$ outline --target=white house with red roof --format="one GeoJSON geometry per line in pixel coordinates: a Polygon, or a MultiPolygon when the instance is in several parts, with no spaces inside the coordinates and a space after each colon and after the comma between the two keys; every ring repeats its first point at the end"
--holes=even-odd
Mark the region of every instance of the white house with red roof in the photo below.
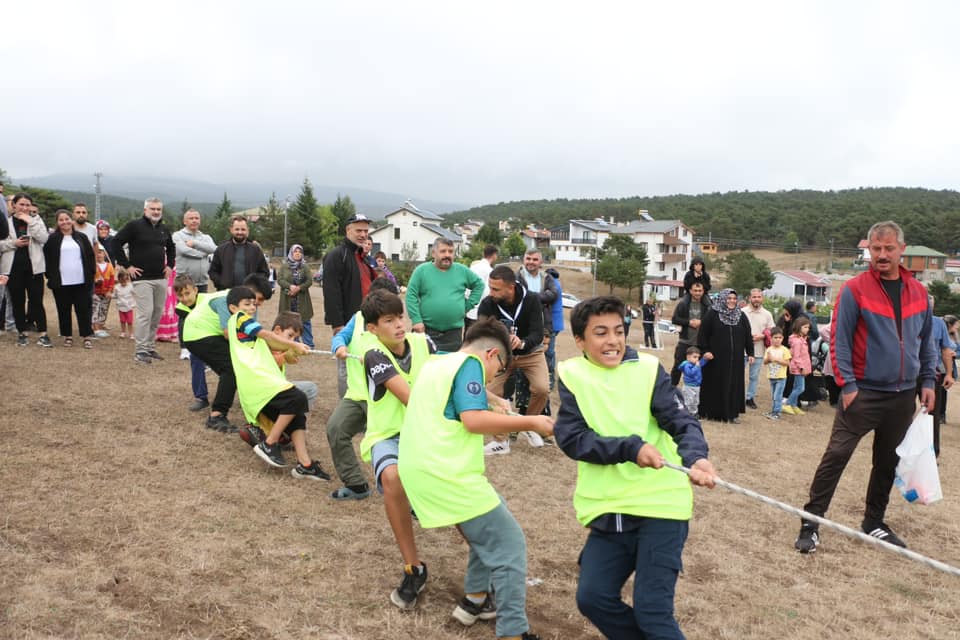
{"type": "Polygon", "coordinates": [[[830,292],[831,282],[808,271],[794,270],[774,271],[774,283],[770,288],[764,291],[764,295],[771,295],[789,299],[798,298],[805,301],[812,300],[818,302],[830,302],[830,292]]]}

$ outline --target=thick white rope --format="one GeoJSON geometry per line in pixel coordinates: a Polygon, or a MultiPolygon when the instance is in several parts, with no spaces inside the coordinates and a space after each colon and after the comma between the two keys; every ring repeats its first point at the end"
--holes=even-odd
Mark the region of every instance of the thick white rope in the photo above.
{"type": "MultiPolygon", "coordinates": [[[[960,568],[936,560],[902,547],[897,546],[817,515],[805,511],[729,482],[715,478],[715,484],[731,491],[754,499],[792,514],[835,530],[864,542],[905,557],[943,572],[960,577],[960,568]]],[[[689,475],[691,469],[664,461],[664,466],[685,473],[689,475]]]]}
{"type": "MultiPolygon", "coordinates": [[[[334,352],[330,351],[310,349],[308,353],[316,355],[323,355],[334,356],[334,352]]],[[[361,356],[356,354],[352,354],[348,353],[347,358],[362,360],[361,356]]]]}

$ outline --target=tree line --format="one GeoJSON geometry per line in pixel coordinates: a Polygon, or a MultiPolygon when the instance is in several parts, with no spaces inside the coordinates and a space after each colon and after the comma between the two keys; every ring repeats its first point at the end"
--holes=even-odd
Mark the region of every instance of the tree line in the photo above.
{"type": "Polygon", "coordinates": [[[647,210],[657,220],[679,219],[696,231],[697,235],[731,238],[782,245],[798,243],[800,249],[829,247],[831,238],[838,249],[854,248],[874,222],[893,218],[904,228],[907,244],[926,246],[951,255],[960,253],[960,191],[918,188],[884,187],[830,191],[796,190],[772,192],[740,191],[694,195],[678,195],[608,199],[565,199],[510,202],[488,205],[448,214],[445,219],[450,222],[463,222],[469,219],[492,221],[515,219],[520,227],[532,223],[547,227],[563,226],[573,219],[613,218],[617,221],[637,220],[639,209],[647,210]]]}

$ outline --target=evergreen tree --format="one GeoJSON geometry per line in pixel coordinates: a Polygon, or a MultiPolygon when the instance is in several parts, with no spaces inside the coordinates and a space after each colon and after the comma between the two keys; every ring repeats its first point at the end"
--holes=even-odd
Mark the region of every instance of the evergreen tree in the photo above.
{"type": "Polygon", "coordinates": [[[283,236],[284,212],[283,208],[278,201],[275,192],[270,197],[266,205],[260,207],[259,218],[257,225],[257,238],[267,255],[273,255],[276,248],[282,246],[283,236]]]}
{"type": "Polygon", "coordinates": [[[207,230],[210,236],[218,243],[225,241],[229,238],[229,233],[230,219],[235,210],[226,192],[224,192],[223,199],[215,211],[213,219],[207,226],[207,230]]]}
{"type": "Polygon", "coordinates": [[[311,229],[317,226],[319,219],[317,211],[319,204],[315,196],[309,179],[305,178],[295,202],[291,204],[287,212],[287,227],[288,247],[293,244],[303,244],[305,254],[316,255],[318,248],[318,240],[319,234],[311,235],[311,229]]]}
{"type": "Polygon", "coordinates": [[[773,285],[774,277],[767,262],[758,258],[748,251],[742,251],[731,254],[724,259],[727,286],[735,290],[742,295],[748,292],[753,288],[767,289],[773,285]]]}
{"type": "Polygon", "coordinates": [[[506,239],[503,245],[503,250],[506,255],[511,258],[521,256],[526,252],[526,246],[520,233],[519,232],[515,232],[506,239]]]}
{"type": "Polygon", "coordinates": [[[596,276],[598,281],[606,283],[609,287],[612,295],[615,286],[627,289],[629,299],[634,288],[639,290],[642,305],[642,292],[646,277],[646,271],[649,261],[645,250],[628,236],[619,234],[613,234],[608,237],[600,251],[596,276]]]}
{"type": "Polygon", "coordinates": [[[337,220],[338,226],[338,234],[341,235],[345,232],[346,221],[356,214],[356,207],[348,195],[342,196],[338,193],[336,200],[332,206],[332,212],[337,220]]]}
{"type": "Polygon", "coordinates": [[[481,250],[484,245],[491,244],[499,247],[504,238],[496,223],[488,222],[483,225],[478,231],[472,243],[481,246],[481,250]]]}

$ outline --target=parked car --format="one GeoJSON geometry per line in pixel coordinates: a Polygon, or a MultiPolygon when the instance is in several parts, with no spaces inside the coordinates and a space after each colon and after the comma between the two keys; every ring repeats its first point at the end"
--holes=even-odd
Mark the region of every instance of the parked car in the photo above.
{"type": "Polygon", "coordinates": [[[562,304],[564,308],[572,308],[581,301],[579,298],[572,294],[564,292],[562,295],[562,304]]]}
{"type": "Polygon", "coordinates": [[[657,331],[664,333],[678,333],[679,329],[676,325],[673,325],[670,321],[660,319],[657,324],[657,331]]]}

